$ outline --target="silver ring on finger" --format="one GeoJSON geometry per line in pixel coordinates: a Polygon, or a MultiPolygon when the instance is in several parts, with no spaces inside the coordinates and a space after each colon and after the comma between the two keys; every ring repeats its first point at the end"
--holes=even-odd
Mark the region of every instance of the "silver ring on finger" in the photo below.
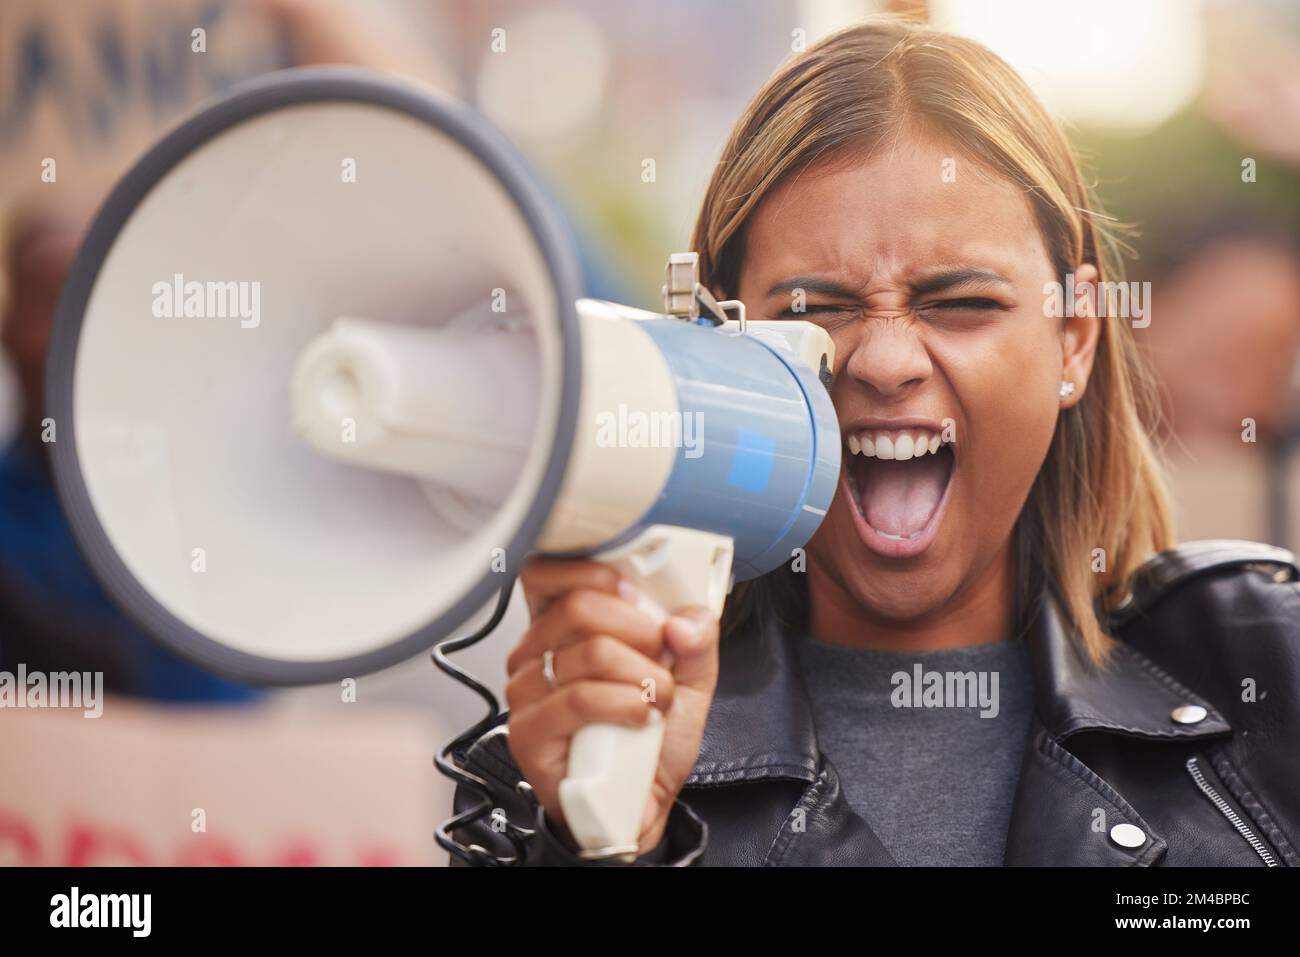
{"type": "Polygon", "coordinates": [[[542,673],[547,685],[549,689],[556,690],[558,686],[558,680],[555,672],[554,663],[554,651],[547,649],[542,656],[542,673]]]}

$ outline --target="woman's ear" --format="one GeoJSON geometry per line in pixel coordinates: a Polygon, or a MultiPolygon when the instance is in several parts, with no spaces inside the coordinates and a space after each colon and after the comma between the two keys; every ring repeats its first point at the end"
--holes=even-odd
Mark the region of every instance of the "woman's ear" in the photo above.
{"type": "Polygon", "coordinates": [[[1066,318],[1062,337],[1063,355],[1062,383],[1073,383],[1072,393],[1061,400],[1061,408],[1069,408],[1078,403],[1085,393],[1100,335],[1102,319],[1097,306],[1099,291],[1097,287],[1099,276],[1096,266],[1086,262],[1077,267],[1074,279],[1075,300],[1073,314],[1066,318]]]}

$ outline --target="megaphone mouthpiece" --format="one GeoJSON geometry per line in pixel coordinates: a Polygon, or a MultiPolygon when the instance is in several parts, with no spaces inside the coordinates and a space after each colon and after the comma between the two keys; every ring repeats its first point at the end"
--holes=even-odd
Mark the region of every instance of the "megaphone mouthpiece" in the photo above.
{"type": "Polygon", "coordinates": [[[291,383],[291,413],[294,431],[317,451],[337,461],[423,479],[498,504],[515,487],[518,468],[535,443],[536,344],[526,331],[457,324],[434,326],[341,317],[305,347],[294,366],[291,383]]]}

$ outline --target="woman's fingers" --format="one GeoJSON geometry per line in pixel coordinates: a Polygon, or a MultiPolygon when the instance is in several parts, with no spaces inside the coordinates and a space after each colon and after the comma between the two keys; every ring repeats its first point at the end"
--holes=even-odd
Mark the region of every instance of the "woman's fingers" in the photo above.
{"type": "Polygon", "coordinates": [[[519,644],[507,658],[507,673],[512,676],[531,659],[538,658],[547,650],[557,651],[565,646],[599,634],[613,636],[652,660],[657,660],[664,646],[662,630],[651,617],[621,598],[604,592],[585,588],[578,588],[566,592],[553,600],[543,613],[537,616],[519,644]]]}
{"type": "Polygon", "coordinates": [[[526,586],[537,609],[532,624],[507,661],[510,678],[507,688],[509,748],[552,821],[563,821],[558,794],[567,766],[573,734],[590,725],[611,724],[642,728],[660,708],[666,722],[652,799],[647,805],[647,819],[657,822],[642,835],[652,844],[659,839],[672,797],[679,791],[697,755],[718,673],[718,622],[706,608],[683,609],[662,624],[639,609],[611,570],[593,563],[537,562],[530,564],[526,586]],[[549,685],[543,670],[543,656],[549,649],[555,687],[549,685]],[[689,687],[695,694],[676,696],[680,687],[689,687]],[[574,587],[575,579],[597,587],[574,587]]]}
{"type": "Polygon", "coordinates": [[[620,576],[613,568],[593,561],[583,560],[531,557],[524,564],[520,575],[531,617],[535,619],[542,614],[555,598],[572,589],[581,588],[615,595],[619,593],[620,576]]]}
{"type": "MultiPolygon", "coordinates": [[[[622,682],[639,689],[642,696],[665,713],[671,707],[675,686],[673,675],[668,670],[612,636],[598,635],[559,649],[554,656],[553,667],[557,688],[587,680],[622,682]]],[[[510,709],[525,708],[553,691],[546,682],[542,661],[539,657],[530,660],[517,670],[505,688],[505,698],[510,709]]]]}
{"type": "Polygon", "coordinates": [[[561,686],[518,712],[511,708],[509,725],[510,747],[516,753],[538,753],[547,742],[557,739],[566,739],[590,724],[613,723],[644,726],[656,705],[644,699],[639,687],[625,683],[594,680],[582,680],[561,686]]]}

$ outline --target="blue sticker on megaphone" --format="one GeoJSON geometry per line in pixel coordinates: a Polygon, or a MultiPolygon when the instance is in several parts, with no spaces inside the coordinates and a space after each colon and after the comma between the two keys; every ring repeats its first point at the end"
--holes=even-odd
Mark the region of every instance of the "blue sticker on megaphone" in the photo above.
{"type": "Polygon", "coordinates": [[[727,480],[729,486],[759,493],[766,491],[773,469],[773,460],[776,444],[773,438],[764,434],[738,428],[735,451],[727,480]]]}

